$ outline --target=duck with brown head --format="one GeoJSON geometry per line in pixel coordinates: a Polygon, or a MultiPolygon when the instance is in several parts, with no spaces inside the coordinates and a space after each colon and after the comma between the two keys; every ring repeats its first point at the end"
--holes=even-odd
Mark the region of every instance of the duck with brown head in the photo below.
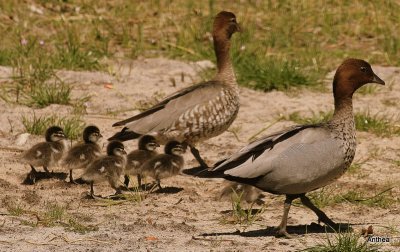
{"type": "Polygon", "coordinates": [[[236,32],[240,31],[240,28],[233,13],[225,11],[221,11],[216,17],[214,21],[213,30],[214,48],[217,59],[217,65],[218,71],[213,80],[185,88],[169,96],[162,101],[151,108],[137,115],[125,120],[116,123],[112,126],[125,126],[122,131],[109,138],[123,141],[140,137],[142,135],[153,133],[160,143],[165,143],[171,140],[176,140],[180,142],[184,142],[190,146],[193,155],[202,167],[207,167],[206,163],[201,157],[194,145],[199,142],[208,139],[223,133],[229,127],[236,118],[239,108],[239,100],[238,87],[229,54],[231,36],[236,32]]]}
{"type": "Polygon", "coordinates": [[[295,198],[300,198],[302,203],[313,211],[317,215],[319,220],[332,227],[337,228],[336,224],[314,205],[305,194],[311,191],[325,186],[331,183],[341,176],[350,165],[354,157],[356,149],[356,134],[352,104],[353,93],[362,86],[369,83],[385,84],[372,70],[370,65],[365,61],[357,59],[346,59],[337,70],[333,82],[333,90],[335,102],[335,111],[333,116],[328,122],[319,124],[297,126],[259,139],[246,146],[210,170],[204,170],[199,173],[197,169],[183,170],[184,173],[201,177],[218,177],[254,186],[264,191],[276,194],[282,194],[286,195],[282,220],[277,230],[277,235],[290,237],[286,230],[288,213],[292,202],[295,198]]]}

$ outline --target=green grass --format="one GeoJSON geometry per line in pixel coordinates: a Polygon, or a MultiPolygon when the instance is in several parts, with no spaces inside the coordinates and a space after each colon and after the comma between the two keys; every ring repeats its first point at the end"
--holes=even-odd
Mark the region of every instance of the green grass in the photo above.
{"type": "Polygon", "coordinates": [[[384,115],[372,115],[368,112],[362,112],[360,113],[355,113],[355,119],[356,129],[360,131],[370,132],[379,136],[389,137],[395,135],[400,136],[400,127],[394,124],[392,120],[388,118],[384,115]]]}
{"type": "Polygon", "coordinates": [[[79,221],[78,219],[74,218],[69,218],[67,223],[65,224],[65,228],[67,231],[76,232],[74,233],[84,234],[93,231],[97,231],[98,229],[98,227],[90,225],[86,225],[80,222],[79,221]]]}
{"type": "Polygon", "coordinates": [[[312,113],[314,114],[310,117],[302,117],[299,112],[296,112],[289,114],[287,118],[284,118],[284,119],[292,121],[296,123],[297,124],[315,124],[322,123],[327,121],[332,117],[333,113],[333,111],[325,112],[320,111],[319,113],[312,113]]]}
{"type": "Polygon", "coordinates": [[[21,206],[22,205],[15,202],[14,202],[10,204],[6,204],[6,207],[9,214],[13,216],[19,216],[25,213],[25,209],[21,206]]]}
{"type": "Polygon", "coordinates": [[[186,0],[166,1],[86,1],[82,0],[64,1],[0,1],[0,14],[2,41],[0,48],[0,64],[13,66],[13,59],[18,57],[20,50],[16,50],[22,39],[27,39],[29,45],[34,41],[43,41],[42,46],[32,48],[33,52],[41,51],[46,53],[48,62],[56,69],[103,70],[112,59],[162,56],[190,61],[207,59],[215,61],[210,35],[213,19],[216,13],[227,8],[235,13],[243,28],[243,32],[233,36],[232,54],[239,82],[241,85],[266,91],[274,89],[283,90],[295,86],[312,86],[324,77],[328,71],[334,70],[346,57],[359,57],[376,64],[400,65],[400,40],[398,16],[400,4],[393,0],[379,2],[363,0],[357,1],[338,0],[332,1],[265,1],[261,2],[203,1],[186,0]],[[44,13],[39,14],[29,9],[32,4],[44,13]]]}
{"type": "Polygon", "coordinates": [[[43,116],[37,117],[34,113],[32,117],[28,117],[22,116],[22,123],[25,128],[26,132],[36,135],[43,135],[47,129],[51,126],[56,125],[60,126],[64,131],[68,139],[72,139],[73,140],[79,138],[84,128],[85,124],[80,118],[75,116],[70,118],[66,117],[60,117],[53,115],[47,117],[43,116]]]}
{"type": "Polygon", "coordinates": [[[54,226],[61,222],[65,216],[66,215],[66,211],[65,207],[55,203],[51,204],[49,204],[46,206],[46,210],[40,219],[41,224],[48,227],[50,226],[54,226]]]}
{"type": "Polygon", "coordinates": [[[342,203],[347,203],[366,206],[371,207],[377,207],[385,209],[389,208],[394,203],[398,202],[392,193],[392,187],[386,188],[378,192],[370,192],[351,190],[344,192],[339,192],[335,189],[328,187],[326,187],[319,190],[311,192],[308,195],[312,200],[315,205],[320,208],[324,208],[324,207],[342,203]]]}
{"type": "Polygon", "coordinates": [[[238,82],[247,87],[254,89],[263,91],[280,90],[286,90],[292,87],[301,86],[312,86],[318,83],[316,79],[312,79],[312,76],[309,76],[301,72],[298,68],[299,64],[295,62],[281,61],[272,58],[268,59],[257,57],[255,53],[253,56],[243,56],[243,60],[236,60],[235,69],[238,73],[238,82]]]}
{"type": "Polygon", "coordinates": [[[24,206],[13,199],[9,198],[3,201],[9,214],[16,217],[24,217],[20,220],[22,225],[30,226],[35,228],[39,226],[48,227],[61,226],[65,228],[65,230],[82,234],[92,231],[98,230],[98,227],[84,224],[79,221],[79,218],[75,217],[67,212],[66,205],[61,205],[55,202],[45,203],[44,205],[44,209],[40,210],[33,209],[28,206],[24,206]]]}
{"type": "MultiPolygon", "coordinates": [[[[357,131],[368,132],[372,133],[378,136],[389,137],[395,135],[400,136],[400,128],[393,120],[382,114],[382,115],[377,114],[372,116],[369,112],[358,112],[354,114],[355,125],[357,131]]],[[[323,112],[315,113],[310,117],[304,117],[299,114],[301,113],[295,112],[290,114],[286,117],[284,119],[292,121],[298,124],[313,124],[322,123],[327,121],[333,116],[333,110],[328,112],[323,112]]]]}
{"type": "Polygon", "coordinates": [[[232,206],[232,211],[231,211],[229,216],[224,216],[221,222],[223,223],[227,223],[237,225],[239,225],[245,229],[261,218],[262,213],[265,211],[265,206],[259,209],[255,209],[253,208],[255,203],[251,203],[248,207],[243,207],[242,202],[243,192],[239,193],[237,193],[234,189],[233,192],[231,200],[232,206]]]}
{"type": "Polygon", "coordinates": [[[360,237],[360,235],[354,233],[348,232],[343,232],[341,233],[336,233],[333,238],[332,238],[327,235],[326,240],[315,246],[308,248],[302,251],[313,252],[342,252],[346,251],[357,252],[379,252],[379,246],[369,244],[365,239],[360,237]]]}
{"type": "Polygon", "coordinates": [[[40,108],[45,107],[51,104],[57,104],[70,105],[71,87],[63,82],[56,74],[55,65],[53,61],[53,55],[44,48],[43,42],[36,38],[26,39],[24,38],[20,41],[15,43],[13,50],[13,58],[9,61],[13,69],[11,80],[13,81],[1,86],[2,98],[9,102],[14,102],[40,108]]]}
{"type": "Polygon", "coordinates": [[[29,104],[36,107],[42,108],[52,104],[70,105],[71,100],[70,96],[71,92],[71,87],[63,82],[61,81],[54,81],[54,83],[48,83],[44,84],[39,87],[37,87],[29,94],[30,98],[29,104]]]}

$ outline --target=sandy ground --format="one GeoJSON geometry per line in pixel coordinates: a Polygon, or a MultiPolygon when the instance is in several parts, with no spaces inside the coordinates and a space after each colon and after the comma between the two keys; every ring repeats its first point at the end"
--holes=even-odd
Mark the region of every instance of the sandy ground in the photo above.
{"type": "MultiPolygon", "coordinates": [[[[326,235],[324,227],[309,224],[318,221],[313,213],[299,204],[293,206],[289,215],[288,231],[298,235],[292,239],[275,238],[273,228],[279,224],[282,213],[284,197],[265,193],[264,206],[256,205],[255,209],[266,208],[253,224],[246,227],[226,221],[232,207],[230,201],[219,200],[218,196],[224,182],[219,179],[202,179],[180,176],[164,180],[163,184],[174,189],[163,193],[141,193],[143,198],[139,203],[131,200],[116,203],[108,201],[94,201],[82,199],[89,188],[84,185],[71,185],[64,181],[52,179],[39,182],[32,186],[20,184],[30,169],[25,165],[18,163],[19,150],[27,149],[43,137],[29,136],[26,142],[16,141],[23,130],[20,116],[33,114],[31,108],[6,103],[0,100],[0,225],[0,251],[57,251],[62,250],[87,251],[297,251],[325,241],[326,235]],[[46,225],[41,220],[52,203],[65,208],[65,214],[61,221],[46,225]],[[82,234],[70,231],[65,223],[72,219],[95,230],[82,234]],[[12,214],[9,206],[17,206],[24,211],[21,215],[12,214]],[[28,223],[39,223],[35,228],[28,223]]],[[[147,59],[130,62],[118,62],[110,73],[60,71],[60,76],[74,87],[73,96],[77,98],[90,95],[92,99],[86,104],[88,114],[84,116],[85,122],[98,125],[106,139],[119,129],[111,128],[112,123],[137,113],[138,101],[147,102],[192,84],[198,80],[197,70],[213,66],[210,62],[187,63],[163,59],[147,59]],[[104,85],[112,85],[111,90],[104,85]]],[[[369,133],[358,132],[358,147],[355,161],[363,164],[357,172],[345,175],[327,189],[345,191],[355,190],[374,193],[393,185],[392,196],[397,202],[386,208],[370,207],[360,204],[342,203],[329,206],[323,209],[334,221],[351,224],[357,234],[364,227],[373,225],[375,235],[394,237],[400,237],[400,205],[399,201],[400,167],[400,137],[381,138],[369,133]]],[[[298,91],[287,94],[280,92],[263,93],[241,88],[241,108],[237,119],[229,131],[198,146],[208,163],[212,163],[228,155],[247,143],[252,136],[268,134],[294,123],[277,118],[297,111],[303,116],[333,109],[333,100],[330,90],[331,74],[327,78],[327,92],[298,91]]],[[[368,111],[372,114],[386,114],[399,124],[400,68],[375,66],[374,70],[388,84],[384,87],[379,87],[371,94],[355,96],[354,105],[356,111],[368,111]]],[[[68,106],[54,105],[33,111],[38,115],[69,115],[73,108],[68,106]]],[[[94,187],[98,194],[108,195],[114,192],[105,183],[94,187]]],[[[187,169],[197,164],[188,152],[185,156],[187,169]]],[[[0,67],[0,76],[3,80],[11,74],[10,68],[0,67]]],[[[382,250],[400,251],[399,245],[384,244],[382,250]]],[[[126,142],[128,150],[135,149],[137,142],[126,142]]],[[[133,192],[127,194],[134,196],[140,195],[133,192]]]]}

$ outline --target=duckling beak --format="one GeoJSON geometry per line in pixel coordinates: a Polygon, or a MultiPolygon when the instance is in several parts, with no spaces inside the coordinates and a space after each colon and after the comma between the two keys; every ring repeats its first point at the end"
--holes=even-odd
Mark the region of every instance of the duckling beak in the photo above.
{"type": "Polygon", "coordinates": [[[236,32],[242,32],[242,29],[240,24],[238,23],[236,23],[236,32]]]}
{"type": "Polygon", "coordinates": [[[66,135],[62,132],[57,132],[59,133],[54,134],[59,137],[66,138],[66,135]]]}
{"type": "Polygon", "coordinates": [[[104,137],[103,136],[100,132],[98,136],[100,137],[98,138],[100,138],[104,137]]]}
{"type": "Polygon", "coordinates": [[[160,144],[156,143],[155,144],[156,147],[160,147],[160,144]]]}
{"type": "Polygon", "coordinates": [[[125,155],[128,153],[123,149],[123,150],[120,151],[125,155]]]}
{"type": "Polygon", "coordinates": [[[374,75],[372,79],[372,83],[377,83],[378,84],[385,85],[385,82],[375,74],[374,75]]]}
{"type": "Polygon", "coordinates": [[[180,149],[181,152],[184,153],[186,152],[186,148],[183,146],[181,146],[180,149]]]}

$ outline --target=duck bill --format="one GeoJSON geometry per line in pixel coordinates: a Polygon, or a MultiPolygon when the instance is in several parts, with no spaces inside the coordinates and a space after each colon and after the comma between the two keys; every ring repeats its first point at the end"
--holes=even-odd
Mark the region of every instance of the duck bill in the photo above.
{"type": "Polygon", "coordinates": [[[385,85],[385,82],[381,79],[375,74],[374,75],[372,79],[372,83],[376,83],[381,85],[385,85]]]}

